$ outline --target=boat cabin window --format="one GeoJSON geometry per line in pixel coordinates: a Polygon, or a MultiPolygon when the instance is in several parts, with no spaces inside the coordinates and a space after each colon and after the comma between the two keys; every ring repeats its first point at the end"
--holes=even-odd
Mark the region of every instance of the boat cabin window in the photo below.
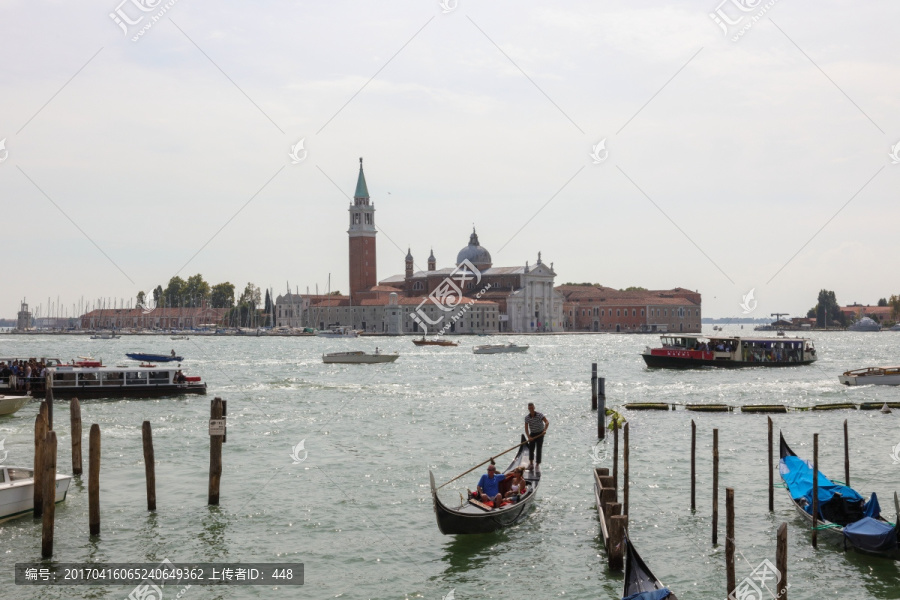
{"type": "Polygon", "coordinates": [[[53,387],[70,387],[76,385],[76,374],[73,372],[58,372],[54,374],[53,381],[53,387]]]}
{"type": "Polygon", "coordinates": [[[8,468],[7,471],[9,478],[9,482],[19,481],[33,478],[33,470],[26,469],[20,468],[8,468]]]}
{"type": "Polygon", "coordinates": [[[150,371],[152,372],[148,372],[149,382],[151,384],[164,384],[169,382],[169,377],[167,371],[156,372],[150,371]]]}
{"type": "Polygon", "coordinates": [[[82,386],[89,385],[99,385],[98,376],[97,372],[83,372],[79,374],[79,379],[82,386]]]}
{"type": "Polygon", "coordinates": [[[148,381],[148,373],[139,371],[130,371],[125,373],[126,377],[125,385],[146,385],[148,381]]]}
{"type": "Polygon", "coordinates": [[[0,484],[5,483],[6,481],[6,479],[5,470],[1,469],[0,470],[0,484]]]}
{"type": "Polygon", "coordinates": [[[111,372],[105,372],[101,373],[103,385],[123,385],[123,372],[117,371],[111,372]]]}

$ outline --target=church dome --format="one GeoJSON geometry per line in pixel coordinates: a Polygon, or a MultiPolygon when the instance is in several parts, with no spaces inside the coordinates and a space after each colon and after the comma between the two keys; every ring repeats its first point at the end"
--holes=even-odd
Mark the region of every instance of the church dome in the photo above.
{"type": "Polygon", "coordinates": [[[480,270],[490,268],[492,264],[492,259],[490,254],[484,247],[480,246],[477,234],[473,228],[468,245],[458,252],[456,263],[458,267],[463,261],[467,260],[480,270]]]}

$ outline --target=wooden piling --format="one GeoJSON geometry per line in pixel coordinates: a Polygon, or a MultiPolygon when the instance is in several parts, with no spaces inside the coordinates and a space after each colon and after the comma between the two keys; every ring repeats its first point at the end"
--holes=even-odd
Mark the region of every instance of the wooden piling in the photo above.
{"type": "Polygon", "coordinates": [[[47,404],[47,411],[48,429],[53,431],[53,397],[52,374],[48,372],[45,378],[45,401],[47,404]]]}
{"type": "Polygon", "coordinates": [[[850,478],[849,444],[848,427],[848,422],[845,418],[843,425],[844,433],[844,454],[845,486],[851,487],[850,478]]]}
{"type": "MultiPolygon", "coordinates": [[[[611,504],[617,503],[617,497],[616,490],[611,488],[602,488],[600,491],[600,502],[605,514],[607,513],[608,509],[611,504]]],[[[608,521],[608,514],[607,519],[608,521]]]]}
{"type": "Polygon", "coordinates": [[[773,439],[773,423],[771,417],[767,417],[768,423],[768,491],[769,511],[774,513],[774,471],[773,464],[774,460],[773,439]]]}
{"type": "Polygon", "coordinates": [[[622,487],[623,491],[622,514],[627,516],[629,513],[628,509],[629,507],[629,424],[626,422],[623,429],[623,483],[622,487]]]}
{"type": "Polygon", "coordinates": [[[691,499],[690,498],[691,506],[691,511],[695,513],[696,507],[696,472],[695,467],[696,445],[696,425],[693,419],[691,421],[691,444],[690,467],[691,499]]]}
{"type": "Polygon", "coordinates": [[[610,520],[613,516],[617,516],[623,514],[621,513],[622,505],[617,502],[613,502],[608,504],[605,512],[606,518],[606,527],[608,532],[610,529],[610,520]]]}
{"type": "MultiPolygon", "coordinates": [[[[55,512],[55,498],[57,458],[57,440],[55,432],[48,430],[43,446],[43,467],[42,480],[39,484],[43,486],[42,557],[49,558],[53,555],[53,547],[55,512]]],[[[39,485],[36,479],[35,486],[39,485]]]]}
{"type": "Polygon", "coordinates": [[[599,376],[597,381],[598,395],[598,438],[602,440],[605,439],[606,433],[606,406],[605,383],[605,378],[599,376]]]}
{"type": "Polygon", "coordinates": [[[42,409],[35,418],[34,443],[33,504],[33,514],[34,518],[40,518],[43,513],[43,487],[42,483],[43,463],[43,446],[45,441],[46,435],[49,430],[46,418],[46,412],[42,405],[42,409]]]}
{"type": "Polygon", "coordinates": [[[98,424],[92,424],[89,433],[89,478],[88,485],[89,507],[89,528],[91,536],[96,536],[100,534],[99,478],[100,470],[101,446],[101,441],[100,428],[98,424]]]}
{"type": "Polygon", "coordinates": [[[731,598],[736,587],[735,568],[735,548],[734,499],[734,488],[726,487],[726,536],[725,549],[726,571],[727,584],[726,597],[731,598]]]}
{"type": "Polygon", "coordinates": [[[150,421],[144,421],[142,426],[143,453],[144,457],[146,481],[147,501],[147,507],[148,511],[156,511],[155,470],[155,462],[151,426],[150,421]]]}
{"type": "Polygon", "coordinates": [[[718,470],[719,462],[718,439],[718,428],[713,429],[713,473],[712,506],[712,543],[715,547],[718,542],[717,538],[718,530],[718,470]]]}
{"type": "Polygon", "coordinates": [[[613,487],[618,490],[618,467],[619,445],[619,433],[618,422],[615,422],[613,430],[614,430],[614,442],[613,471],[612,475],[613,477],[613,487]]]}
{"type": "MultiPolygon", "coordinates": [[[[218,436],[214,435],[210,437],[210,461],[208,495],[208,505],[219,505],[220,493],[220,484],[222,469],[222,450],[223,436],[218,436]]],[[[211,401],[211,420],[222,419],[223,413],[223,404],[221,398],[217,397],[211,401]]]]}
{"type": "Polygon", "coordinates": [[[780,577],[776,584],[776,588],[777,592],[776,597],[780,600],[787,600],[787,523],[783,523],[777,528],[776,568],[779,571],[780,577]]]}
{"type": "Polygon", "coordinates": [[[813,484],[812,529],[812,544],[815,549],[817,547],[818,505],[818,432],[814,436],[813,484]]]}
{"type": "Polygon", "coordinates": [[[607,555],[608,557],[608,566],[610,570],[615,571],[622,570],[623,566],[624,546],[624,540],[628,519],[627,514],[623,514],[610,517],[610,541],[607,555]]]}
{"type": "Polygon", "coordinates": [[[73,398],[70,402],[70,417],[71,435],[72,457],[72,469],[74,475],[82,475],[83,471],[82,460],[82,425],[79,399],[73,398]]]}
{"type": "Polygon", "coordinates": [[[616,489],[614,482],[614,478],[609,475],[598,475],[598,479],[601,485],[601,489],[606,488],[616,489]]]}
{"type": "Polygon", "coordinates": [[[598,393],[597,386],[597,363],[592,363],[591,388],[591,406],[592,410],[596,410],[597,408],[598,393]]]}

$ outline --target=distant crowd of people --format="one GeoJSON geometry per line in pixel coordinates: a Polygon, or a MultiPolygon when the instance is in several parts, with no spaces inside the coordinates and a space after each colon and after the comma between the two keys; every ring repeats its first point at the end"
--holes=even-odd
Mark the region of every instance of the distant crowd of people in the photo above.
{"type": "Polygon", "coordinates": [[[4,362],[0,362],[0,384],[8,386],[12,389],[30,391],[32,383],[40,380],[46,376],[47,372],[47,367],[43,362],[33,358],[26,360],[13,359],[10,363],[4,362]],[[14,385],[10,385],[11,378],[13,378],[14,385]]]}

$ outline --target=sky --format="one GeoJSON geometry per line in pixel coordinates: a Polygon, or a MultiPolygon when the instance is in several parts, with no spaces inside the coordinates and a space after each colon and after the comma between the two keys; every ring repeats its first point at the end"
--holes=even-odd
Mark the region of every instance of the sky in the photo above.
{"type": "Polygon", "coordinates": [[[361,156],[376,209],[379,279],[402,272],[408,247],[421,269],[433,247],[439,268],[451,266],[474,226],[498,267],[535,263],[538,252],[557,272],[557,282],[594,282],[613,287],[688,288],[702,293],[704,317],[765,317],[776,311],[804,315],[822,288],[834,290],[840,303],[871,303],[900,291],[896,269],[900,144],[900,70],[894,25],[900,18],[898,3],[794,2],[776,0],[568,2],[563,7],[528,1],[256,2],[181,0],[0,1],[0,141],[0,204],[5,275],[0,286],[0,317],[14,317],[22,298],[46,313],[48,298],[72,315],[74,305],[107,297],[134,301],[137,292],[199,273],[211,284],[229,281],[240,291],[248,281],[281,294],[288,288],[348,291],[348,209],[361,156]]]}

